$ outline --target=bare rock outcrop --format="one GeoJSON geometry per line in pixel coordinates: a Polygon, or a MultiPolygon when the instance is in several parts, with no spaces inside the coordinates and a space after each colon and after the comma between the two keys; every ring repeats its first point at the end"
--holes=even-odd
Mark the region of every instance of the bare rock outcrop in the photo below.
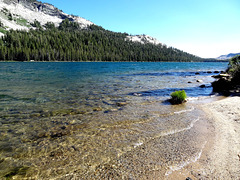
{"type": "MultiPolygon", "coordinates": [[[[60,10],[54,6],[48,3],[43,3],[39,1],[35,0],[0,0],[0,11],[2,11],[6,9],[7,14],[12,14],[13,17],[23,20],[25,20],[29,23],[33,23],[36,19],[42,25],[46,24],[47,22],[51,22],[55,24],[57,27],[64,19],[68,19],[71,21],[79,23],[80,27],[82,28],[86,28],[91,25],[93,25],[94,24],[90,21],[85,19],[77,16],[67,14],[60,10]]],[[[6,16],[0,14],[0,20],[3,24],[5,26],[15,30],[18,29],[25,29],[30,27],[19,27],[19,24],[17,24],[13,21],[9,20],[6,16]]]]}

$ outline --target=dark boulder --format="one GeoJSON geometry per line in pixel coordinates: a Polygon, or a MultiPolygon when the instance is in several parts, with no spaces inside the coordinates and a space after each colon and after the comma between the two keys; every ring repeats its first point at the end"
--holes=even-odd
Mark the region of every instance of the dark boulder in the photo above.
{"type": "Polygon", "coordinates": [[[229,80],[231,79],[225,78],[221,77],[223,78],[218,79],[218,80],[213,82],[212,84],[213,90],[213,92],[222,92],[227,91],[233,88],[233,85],[231,81],[229,80]]]}

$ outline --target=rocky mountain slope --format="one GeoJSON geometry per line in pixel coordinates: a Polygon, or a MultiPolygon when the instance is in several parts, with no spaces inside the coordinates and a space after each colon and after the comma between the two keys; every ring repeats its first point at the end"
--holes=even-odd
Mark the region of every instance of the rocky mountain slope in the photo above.
{"type": "Polygon", "coordinates": [[[240,53],[229,53],[231,54],[223,55],[220,56],[216,59],[221,60],[226,60],[231,58],[237,55],[240,55],[240,53]]]}
{"type": "Polygon", "coordinates": [[[27,30],[32,27],[31,25],[35,20],[39,22],[42,26],[48,22],[53,22],[57,27],[64,19],[68,19],[71,21],[79,23],[80,27],[83,28],[87,28],[88,26],[93,24],[92,22],[80,17],[66,14],[57,8],[50,4],[46,3],[42,3],[38,1],[32,0],[0,0],[0,19],[1,23],[2,33],[6,30],[12,29],[15,30],[19,29],[20,30],[27,30]]]}
{"type": "Polygon", "coordinates": [[[144,44],[148,42],[149,43],[151,43],[157,45],[161,43],[157,40],[158,39],[152,37],[148,35],[130,35],[132,36],[127,36],[126,40],[129,40],[135,42],[141,42],[139,43],[144,44]]]}

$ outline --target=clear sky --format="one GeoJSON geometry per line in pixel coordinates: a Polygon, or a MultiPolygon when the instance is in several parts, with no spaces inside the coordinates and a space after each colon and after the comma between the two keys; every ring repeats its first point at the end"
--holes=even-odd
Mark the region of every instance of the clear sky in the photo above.
{"type": "Polygon", "coordinates": [[[213,58],[230,53],[236,53],[240,52],[240,0],[42,0],[42,2],[47,2],[54,5],[58,8],[69,14],[74,14],[89,20],[96,24],[101,26],[106,29],[117,32],[126,32],[133,35],[140,34],[146,34],[156,38],[162,43],[204,58],[213,58]]]}

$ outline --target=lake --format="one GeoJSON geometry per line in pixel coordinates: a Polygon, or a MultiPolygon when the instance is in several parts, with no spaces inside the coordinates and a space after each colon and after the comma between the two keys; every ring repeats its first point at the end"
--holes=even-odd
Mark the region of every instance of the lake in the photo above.
{"type": "Polygon", "coordinates": [[[0,68],[0,177],[47,179],[129,179],[164,177],[185,165],[195,161],[199,158],[206,143],[206,136],[210,133],[207,129],[211,126],[197,106],[197,104],[213,96],[211,84],[214,80],[211,76],[227,69],[227,63],[212,63],[208,62],[202,63],[148,62],[65,62],[1,62],[0,68]],[[188,96],[188,102],[182,105],[171,105],[167,101],[174,90],[185,90],[188,96]],[[204,89],[198,86],[205,84],[204,89]]]}

